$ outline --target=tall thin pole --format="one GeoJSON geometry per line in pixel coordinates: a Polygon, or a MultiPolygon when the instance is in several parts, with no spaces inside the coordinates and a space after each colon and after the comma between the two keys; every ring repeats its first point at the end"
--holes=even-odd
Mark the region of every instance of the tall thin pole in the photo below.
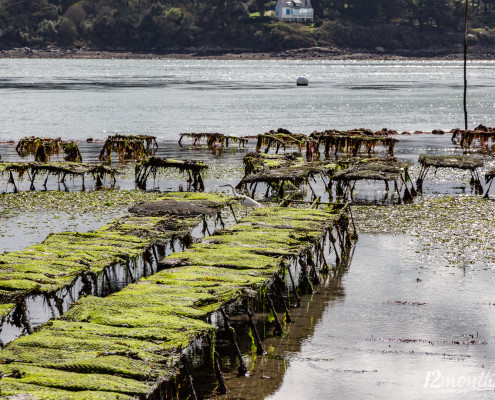
{"type": "Polygon", "coordinates": [[[464,37],[464,85],[463,100],[464,112],[465,130],[469,129],[468,128],[467,102],[467,36],[468,28],[467,30],[468,24],[467,25],[468,17],[468,0],[465,0],[465,6],[464,37]]]}

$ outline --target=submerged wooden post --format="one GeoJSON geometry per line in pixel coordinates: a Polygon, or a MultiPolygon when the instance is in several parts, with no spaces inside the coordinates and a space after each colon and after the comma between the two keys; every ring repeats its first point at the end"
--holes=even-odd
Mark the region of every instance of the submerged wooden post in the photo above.
{"type": "Polygon", "coordinates": [[[248,323],[253,333],[254,338],[256,342],[257,352],[257,354],[261,355],[265,353],[264,350],[262,343],[257,330],[256,325],[253,319],[253,315],[250,310],[247,302],[248,301],[244,302],[244,306],[249,319],[248,323]]]}
{"type": "Polygon", "coordinates": [[[248,371],[243,359],[242,354],[237,343],[236,335],[234,329],[231,327],[228,316],[223,308],[221,308],[220,311],[224,319],[227,331],[228,331],[234,346],[234,348],[238,357],[240,365],[239,365],[238,369],[238,373],[240,376],[244,376],[248,374],[248,371]]]}
{"type": "Polygon", "coordinates": [[[220,368],[219,362],[218,360],[219,356],[218,352],[214,351],[214,365],[215,373],[218,383],[218,387],[217,385],[216,391],[221,394],[227,394],[228,390],[225,383],[225,379],[223,373],[220,368]]]}
{"type": "Polygon", "coordinates": [[[277,315],[273,302],[270,296],[268,294],[266,295],[268,302],[268,303],[273,314],[274,315],[276,327],[274,331],[274,334],[280,336],[284,334],[284,331],[280,322],[277,315]]]}
{"type": "Polygon", "coordinates": [[[283,295],[282,288],[283,283],[281,279],[277,273],[275,276],[275,286],[280,298],[285,310],[286,320],[289,323],[293,322],[292,321],[289,310],[286,303],[285,299],[283,295]]]}
{"type": "Polygon", "coordinates": [[[294,294],[296,298],[296,301],[297,307],[301,307],[301,300],[297,292],[297,288],[294,281],[290,267],[290,264],[287,268],[291,282],[294,294]]]}
{"type": "Polygon", "coordinates": [[[181,358],[185,371],[187,380],[190,387],[191,392],[190,395],[191,399],[196,400],[197,400],[197,396],[193,385],[193,379],[191,374],[190,371],[188,363],[187,358],[183,353],[181,358]]]}

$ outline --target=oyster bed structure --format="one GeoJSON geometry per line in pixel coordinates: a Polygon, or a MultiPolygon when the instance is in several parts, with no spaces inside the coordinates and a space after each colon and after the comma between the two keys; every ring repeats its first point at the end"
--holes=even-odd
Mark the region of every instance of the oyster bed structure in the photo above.
{"type": "MultiPolygon", "coordinates": [[[[104,298],[92,296],[84,297],[60,318],[49,322],[30,335],[21,337],[7,345],[0,353],[1,390],[3,396],[30,396],[35,399],[162,399],[173,397],[177,388],[178,374],[181,363],[181,351],[200,339],[211,340],[217,327],[211,323],[211,316],[220,311],[225,314],[224,307],[259,293],[260,298],[272,302],[267,292],[263,290],[279,274],[281,280],[298,279],[302,288],[318,280],[318,267],[329,269],[323,250],[335,249],[336,260],[344,258],[351,241],[346,209],[322,210],[274,207],[266,207],[255,211],[236,225],[217,232],[181,253],[174,253],[160,263],[164,269],[104,298]]],[[[187,362],[182,360],[183,365],[187,368],[187,362]]]]}
{"type": "Polygon", "coordinates": [[[480,179],[478,168],[481,168],[484,164],[483,160],[479,157],[467,155],[431,155],[421,154],[419,157],[419,163],[421,167],[416,183],[419,191],[421,191],[423,183],[430,168],[438,169],[439,168],[451,168],[470,171],[471,175],[471,183],[475,186],[477,194],[482,194],[483,190],[480,179]]]}
{"type": "Polygon", "coordinates": [[[451,139],[453,143],[458,145],[465,149],[477,148],[486,153],[492,153],[495,149],[495,129],[490,127],[485,126],[481,124],[473,130],[464,130],[458,129],[452,130],[452,137],[451,139]]]}
{"type": "Polygon", "coordinates": [[[135,170],[135,181],[138,187],[142,189],[146,189],[147,181],[150,175],[156,180],[157,173],[159,169],[176,169],[183,173],[188,172],[188,182],[194,190],[204,190],[204,184],[201,173],[209,167],[204,163],[199,161],[168,159],[157,157],[149,157],[136,163],[135,170]]]}
{"type": "Polygon", "coordinates": [[[489,195],[489,191],[493,182],[493,180],[495,177],[495,169],[490,169],[492,170],[487,171],[485,175],[485,181],[487,185],[488,183],[488,187],[485,194],[485,196],[487,199],[489,195]]]}
{"type": "Polygon", "coordinates": [[[398,162],[393,158],[377,159],[350,159],[346,167],[335,172],[331,177],[331,181],[337,183],[335,191],[335,197],[345,199],[353,199],[353,194],[355,187],[357,181],[383,181],[385,185],[385,193],[388,194],[390,188],[389,183],[394,183],[394,190],[397,194],[399,204],[403,201],[410,201],[417,194],[408,172],[409,164],[398,162]]]}
{"type": "Polygon", "coordinates": [[[220,133],[181,133],[178,143],[182,147],[182,142],[185,137],[189,138],[193,141],[193,146],[201,146],[201,140],[205,139],[208,149],[223,148],[228,148],[231,143],[237,143],[239,148],[245,148],[249,140],[248,138],[241,137],[222,134],[220,133]]]}
{"type": "Polygon", "coordinates": [[[115,186],[116,177],[119,173],[118,169],[102,164],[92,164],[73,162],[0,162],[0,175],[8,175],[7,186],[12,185],[15,193],[19,190],[21,181],[26,175],[30,183],[30,190],[35,190],[35,180],[41,175],[46,175],[43,185],[45,189],[50,176],[56,176],[59,184],[64,184],[67,176],[72,178],[81,177],[81,188],[85,190],[85,177],[89,175],[93,178],[97,187],[103,186],[103,182],[108,178],[111,182],[111,186],[115,186]],[[17,173],[17,180],[13,174],[17,173]]]}
{"type": "Polygon", "coordinates": [[[329,157],[331,151],[335,156],[339,153],[346,153],[350,154],[354,157],[361,153],[365,153],[369,155],[374,152],[377,145],[381,145],[389,156],[393,156],[395,144],[400,140],[389,136],[398,134],[394,131],[383,130],[376,132],[366,129],[356,129],[347,131],[329,130],[322,132],[314,132],[309,136],[318,142],[318,147],[323,144],[325,157],[329,157]]]}
{"type": "Polygon", "coordinates": [[[126,159],[140,160],[154,153],[158,147],[157,141],[155,136],[145,135],[126,135],[116,134],[107,138],[100,152],[98,159],[101,161],[107,161],[111,160],[112,153],[117,152],[120,161],[124,161],[126,159]]]}
{"type": "Polygon", "coordinates": [[[311,179],[321,178],[326,185],[325,177],[335,169],[337,165],[323,162],[305,162],[303,158],[299,153],[281,154],[268,154],[251,152],[246,155],[243,160],[245,168],[245,175],[235,188],[250,190],[252,198],[255,195],[258,183],[263,183],[267,185],[265,196],[274,195],[280,197],[284,197],[284,190],[288,187],[295,187],[299,188],[302,184],[308,184],[313,193],[310,182],[311,179]]]}
{"type": "Polygon", "coordinates": [[[20,157],[25,157],[29,155],[35,155],[35,161],[42,162],[50,161],[51,156],[55,154],[59,154],[61,150],[65,153],[65,161],[82,162],[82,158],[77,143],[73,141],[63,141],[59,138],[54,139],[31,136],[22,138],[18,143],[16,147],[16,151],[20,157]]]}
{"type": "MultiPolygon", "coordinates": [[[[172,193],[164,196],[161,201],[140,204],[130,209],[133,214],[114,221],[99,229],[88,233],[68,232],[51,234],[41,243],[19,251],[0,254],[0,300],[2,314],[0,332],[5,322],[22,328],[21,333],[28,333],[32,331],[28,316],[30,311],[26,304],[26,299],[36,299],[55,309],[51,316],[57,316],[65,312],[71,304],[85,294],[99,294],[114,290],[115,284],[110,276],[117,274],[111,270],[120,267],[128,283],[140,277],[136,272],[140,263],[141,268],[151,273],[156,272],[158,262],[165,245],[177,241],[185,246],[192,244],[191,231],[201,223],[206,215],[216,215],[220,209],[231,202],[231,198],[208,194],[172,193]],[[106,284],[110,288],[102,288],[106,284]]],[[[139,275],[147,275],[145,271],[139,275]]]]}
{"type": "Polygon", "coordinates": [[[329,158],[331,154],[335,156],[339,154],[349,154],[355,157],[360,153],[364,153],[369,155],[375,152],[376,145],[382,145],[389,156],[393,156],[394,146],[399,140],[389,136],[398,134],[394,131],[383,130],[376,132],[366,129],[356,129],[347,131],[329,130],[322,132],[314,132],[309,135],[292,133],[285,128],[280,128],[276,131],[272,130],[264,134],[259,134],[256,147],[256,152],[261,152],[268,153],[273,146],[277,155],[281,147],[284,151],[289,148],[297,148],[299,152],[306,150],[306,157],[307,161],[317,160],[321,157],[320,145],[324,147],[323,153],[326,158],[329,158]]]}

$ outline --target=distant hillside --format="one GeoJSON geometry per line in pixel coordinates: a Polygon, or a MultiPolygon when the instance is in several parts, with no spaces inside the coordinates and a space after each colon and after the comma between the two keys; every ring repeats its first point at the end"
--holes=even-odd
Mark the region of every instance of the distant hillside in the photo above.
{"type": "MultiPolygon", "coordinates": [[[[385,51],[429,49],[456,49],[462,42],[463,0],[312,0],[315,16],[314,23],[306,24],[280,22],[267,15],[274,9],[276,1],[252,0],[79,0],[0,0],[0,50],[23,46],[36,48],[51,45],[64,47],[85,46],[105,50],[167,52],[193,48],[228,49],[245,49],[249,51],[277,51],[318,46],[385,51]]],[[[495,42],[495,35],[492,30],[495,25],[495,0],[470,0],[470,44],[491,47],[495,42]]]]}

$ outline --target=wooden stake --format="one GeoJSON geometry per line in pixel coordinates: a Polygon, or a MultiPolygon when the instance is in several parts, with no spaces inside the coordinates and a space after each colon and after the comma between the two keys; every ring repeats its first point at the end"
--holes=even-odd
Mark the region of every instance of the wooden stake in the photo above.
{"type": "Polygon", "coordinates": [[[230,336],[239,360],[238,374],[241,376],[245,376],[249,373],[243,359],[242,354],[237,343],[237,341],[235,331],[231,326],[229,320],[228,316],[226,314],[225,310],[221,307],[220,311],[224,319],[227,331],[228,331],[230,336]]]}
{"type": "Polygon", "coordinates": [[[289,310],[287,305],[282,291],[282,287],[283,283],[281,279],[277,273],[275,276],[275,286],[283,305],[285,310],[286,320],[289,323],[293,322],[292,321],[289,310]]]}
{"type": "Polygon", "coordinates": [[[276,327],[274,331],[274,334],[280,336],[284,335],[284,331],[278,318],[273,302],[271,298],[267,293],[266,295],[267,299],[271,310],[274,316],[275,320],[276,327]]]}
{"type": "Polygon", "coordinates": [[[290,264],[287,268],[292,285],[293,291],[296,298],[297,306],[297,307],[301,307],[301,300],[297,292],[297,288],[294,281],[290,267],[290,264]]]}
{"type": "Polygon", "coordinates": [[[468,130],[468,125],[467,102],[467,43],[468,21],[468,0],[465,0],[464,24],[464,61],[463,65],[464,79],[463,102],[464,112],[465,130],[468,130]]]}
{"type": "Polygon", "coordinates": [[[229,392],[225,384],[225,381],[224,376],[220,368],[219,361],[218,362],[219,354],[215,350],[214,355],[214,365],[215,373],[218,383],[218,387],[217,385],[216,391],[221,394],[226,394],[229,392]]]}
{"type": "Polygon", "coordinates": [[[191,391],[190,395],[191,399],[196,400],[197,400],[197,396],[193,385],[193,379],[189,369],[187,358],[183,353],[181,358],[185,371],[186,377],[191,391]]]}
{"type": "Polygon", "coordinates": [[[249,325],[253,333],[254,338],[256,342],[257,350],[257,354],[261,355],[265,353],[262,343],[257,330],[256,325],[253,319],[253,315],[249,309],[249,307],[247,301],[243,303],[246,310],[246,312],[249,318],[249,325]]]}

